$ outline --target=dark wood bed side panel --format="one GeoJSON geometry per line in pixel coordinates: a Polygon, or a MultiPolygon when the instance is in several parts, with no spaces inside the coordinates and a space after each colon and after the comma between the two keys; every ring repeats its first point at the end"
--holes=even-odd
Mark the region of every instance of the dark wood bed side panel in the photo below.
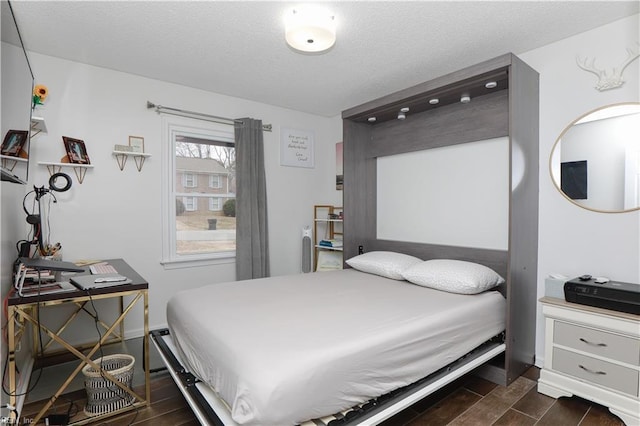
{"type": "Polygon", "coordinates": [[[518,177],[518,149],[522,152],[524,160],[524,178],[517,186],[512,182],[510,221],[510,286],[508,292],[507,337],[508,341],[506,356],[507,382],[510,383],[523,373],[535,360],[535,332],[537,297],[538,215],[539,171],[539,76],[537,72],[513,55],[513,61],[510,76],[510,110],[512,157],[512,180],[518,177]]]}
{"type": "Polygon", "coordinates": [[[376,207],[377,191],[376,166],[375,159],[368,158],[365,154],[371,139],[371,126],[352,122],[348,120],[343,120],[343,135],[344,145],[343,149],[344,173],[343,205],[344,209],[343,227],[344,231],[343,261],[348,259],[358,254],[358,246],[363,245],[368,245],[368,241],[375,236],[376,224],[376,207]]]}

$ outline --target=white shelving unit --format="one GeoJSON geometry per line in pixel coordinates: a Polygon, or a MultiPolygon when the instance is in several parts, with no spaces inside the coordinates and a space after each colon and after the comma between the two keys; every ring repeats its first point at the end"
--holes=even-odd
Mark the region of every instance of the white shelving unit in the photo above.
{"type": "Polygon", "coordinates": [[[342,268],[342,253],[343,249],[342,245],[335,247],[323,245],[319,244],[321,240],[338,240],[342,241],[343,237],[342,219],[343,208],[338,206],[328,205],[314,205],[314,260],[315,266],[314,270],[331,269],[337,269],[342,268]],[[325,261],[330,265],[323,264],[321,257],[325,257],[325,261]],[[329,252],[334,254],[323,256],[323,252],[329,252]]]}

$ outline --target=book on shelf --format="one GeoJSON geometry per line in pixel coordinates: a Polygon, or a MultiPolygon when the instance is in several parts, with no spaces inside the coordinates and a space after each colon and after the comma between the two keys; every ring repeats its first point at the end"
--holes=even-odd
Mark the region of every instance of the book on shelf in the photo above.
{"type": "Polygon", "coordinates": [[[318,243],[318,245],[323,247],[336,248],[344,246],[342,240],[336,239],[323,239],[318,243]]]}

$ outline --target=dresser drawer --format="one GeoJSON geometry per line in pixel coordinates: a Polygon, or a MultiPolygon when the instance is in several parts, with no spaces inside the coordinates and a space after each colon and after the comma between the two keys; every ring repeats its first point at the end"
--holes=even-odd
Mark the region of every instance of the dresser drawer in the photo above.
{"type": "Polygon", "coordinates": [[[592,383],[614,389],[636,397],[638,396],[639,376],[639,372],[635,370],[579,354],[558,348],[554,348],[553,353],[552,369],[592,383]]]}
{"type": "Polygon", "coordinates": [[[554,343],[583,351],[588,353],[593,354],[634,365],[640,365],[640,340],[609,333],[559,321],[555,321],[553,339],[554,343]]]}

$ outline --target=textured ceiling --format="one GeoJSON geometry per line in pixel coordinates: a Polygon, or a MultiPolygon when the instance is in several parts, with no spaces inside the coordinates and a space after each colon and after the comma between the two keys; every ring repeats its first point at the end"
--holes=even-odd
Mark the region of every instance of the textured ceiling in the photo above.
{"type": "MultiPolygon", "coordinates": [[[[283,14],[298,3],[289,2],[169,1],[13,1],[13,5],[27,50],[242,98],[325,116],[333,116],[348,108],[507,52],[518,54],[637,13],[640,2],[592,1],[519,1],[323,2],[324,6],[334,13],[338,25],[336,46],[322,55],[304,55],[295,52],[285,44],[283,30],[283,14]]],[[[45,71],[35,69],[36,77],[45,71]]],[[[626,46],[620,46],[622,56],[626,46]]]]}

